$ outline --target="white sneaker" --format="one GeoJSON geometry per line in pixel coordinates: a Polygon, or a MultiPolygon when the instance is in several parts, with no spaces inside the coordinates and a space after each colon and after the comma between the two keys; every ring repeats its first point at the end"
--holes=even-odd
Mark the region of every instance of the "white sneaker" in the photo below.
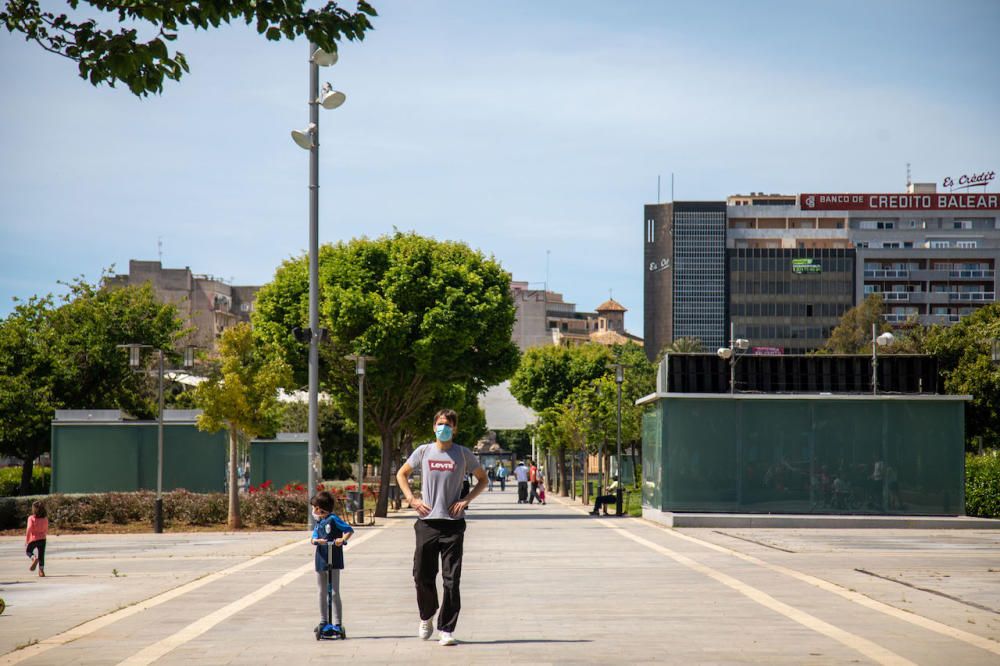
{"type": "Polygon", "coordinates": [[[419,624],[418,635],[422,640],[428,640],[431,636],[434,630],[433,619],[421,620],[419,624]]]}
{"type": "Polygon", "coordinates": [[[442,646],[453,646],[457,644],[457,641],[454,637],[451,632],[441,631],[439,635],[439,644],[442,646]]]}

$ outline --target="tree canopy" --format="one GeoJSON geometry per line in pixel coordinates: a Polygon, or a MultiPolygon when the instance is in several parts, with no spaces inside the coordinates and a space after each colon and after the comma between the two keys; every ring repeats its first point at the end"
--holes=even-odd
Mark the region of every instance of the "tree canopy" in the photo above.
{"type": "Polygon", "coordinates": [[[1000,447],[1000,366],[992,360],[992,347],[995,341],[1000,339],[1000,304],[993,304],[977,310],[950,327],[935,327],[928,336],[927,350],[938,358],[941,371],[945,378],[945,389],[948,393],[972,395],[972,399],[966,406],[966,437],[969,445],[975,437],[982,437],[985,446],[1000,447]]]}
{"type": "Polygon", "coordinates": [[[539,412],[557,405],[569,397],[574,388],[585,382],[596,379],[608,373],[608,364],[612,362],[611,348],[595,343],[588,343],[572,347],[556,346],[542,346],[530,348],[526,351],[516,372],[511,380],[510,389],[512,394],[521,404],[539,412]]]}
{"type": "Polygon", "coordinates": [[[356,12],[345,10],[335,1],[328,1],[320,9],[306,9],[303,0],[264,2],[252,0],[214,0],[210,2],[191,2],[176,0],[159,0],[155,2],[137,2],[133,0],[66,0],[70,14],[43,10],[39,0],[8,0],[0,13],[0,22],[12,33],[19,33],[48,52],[65,57],[77,64],[79,76],[94,85],[124,83],[136,97],[162,92],[164,79],[178,81],[190,68],[183,52],[172,50],[167,44],[176,40],[181,26],[207,30],[237,22],[253,25],[257,32],[272,41],[306,36],[311,42],[328,52],[337,52],[337,42],[343,39],[361,40],[372,27],[370,19],[378,14],[367,0],[358,0],[356,12]],[[79,16],[86,11],[88,18],[79,16]]]}
{"type": "Polygon", "coordinates": [[[840,323],[835,327],[822,350],[829,353],[848,354],[870,353],[872,340],[872,326],[875,325],[878,333],[893,330],[882,317],[885,311],[882,296],[877,294],[871,294],[863,302],[847,311],[841,318],[840,323]]]}
{"type": "MultiPolygon", "coordinates": [[[[342,359],[346,354],[359,353],[376,357],[366,370],[365,415],[382,439],[381,491],[375,512],[385,515],[391,464],[404,434],[422,428],[430,440],[430,417],[456,386],[464,392],[461,403],[509,377],[517,366],[519,353],[511,338],[515,312],[508,275],[497,262],[461,243],[435,240],[410,233],[399,232],[375,239],[359,239],[320,248],[321,325],[329,332],[321,348],[321,382],[345,415],[357,406],[357,382],[353,362],[342,359]]],[[[306,347],[295,340],[291,329],[308,326],[308,283],[307,256],[286,261],[277,271],[274,280],[259,291],[254,314],[255,329],[261,337],[278,345],[295,371],[300,385],[306,381],[307,359],[306,347]]]]}

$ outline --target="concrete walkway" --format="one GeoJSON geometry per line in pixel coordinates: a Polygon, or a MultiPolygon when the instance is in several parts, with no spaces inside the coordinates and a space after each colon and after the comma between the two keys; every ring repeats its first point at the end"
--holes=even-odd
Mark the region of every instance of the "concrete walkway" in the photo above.
{"type": "Polygon", "coordinates": [[[348,550],[343,590],[348,641],[316,643],[311,632],[318,620],[312,550],[301,533],[69,536],[50,539],[46,579],[29,574],[20,538],[0,539],[0,594],[9,606],[0,619],[0,664],[297,664],[346,659],[358,663],[531,663],[1000,664],[1000,535],[996,531],[864,530],[669,529],[637,519],[591,518],[580,506],[552,500],[547,506],[518,505],[511,490],[484,494],[470,513],[462,587],[464,608],[456,634],[462,644],[447,648],[416,638],[417,613],[412,581],[413,513],[402,514],[360,531],[348,550]]]}

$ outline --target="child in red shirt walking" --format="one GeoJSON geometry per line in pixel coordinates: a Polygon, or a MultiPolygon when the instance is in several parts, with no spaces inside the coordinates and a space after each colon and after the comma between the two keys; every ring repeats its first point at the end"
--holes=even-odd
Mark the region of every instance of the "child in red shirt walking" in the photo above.
{"type": "Polygon", "coordinates": [[[29,570],[34,571],[37,566],[39,576],[44,578],[44,559],[48,524],[47,513],[44,505],[40,500],[32,503],[32,514],[28,517],[26,535],[26,554],[32,560],[29,570]]]}

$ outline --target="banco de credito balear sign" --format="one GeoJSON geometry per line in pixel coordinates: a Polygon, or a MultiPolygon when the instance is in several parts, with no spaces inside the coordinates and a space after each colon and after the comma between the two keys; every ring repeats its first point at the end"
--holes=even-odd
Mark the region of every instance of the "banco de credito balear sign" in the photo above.
{"type": "Polygon", "coordinates": [[[799,201],[801,210],[865,210],[878,211],[889,210],[893,211],[914,210],[993,210],[1000,209],[1000,193],[967,193],[857,194],[816,193],[814,194],[800,194],[799,201]]]}

